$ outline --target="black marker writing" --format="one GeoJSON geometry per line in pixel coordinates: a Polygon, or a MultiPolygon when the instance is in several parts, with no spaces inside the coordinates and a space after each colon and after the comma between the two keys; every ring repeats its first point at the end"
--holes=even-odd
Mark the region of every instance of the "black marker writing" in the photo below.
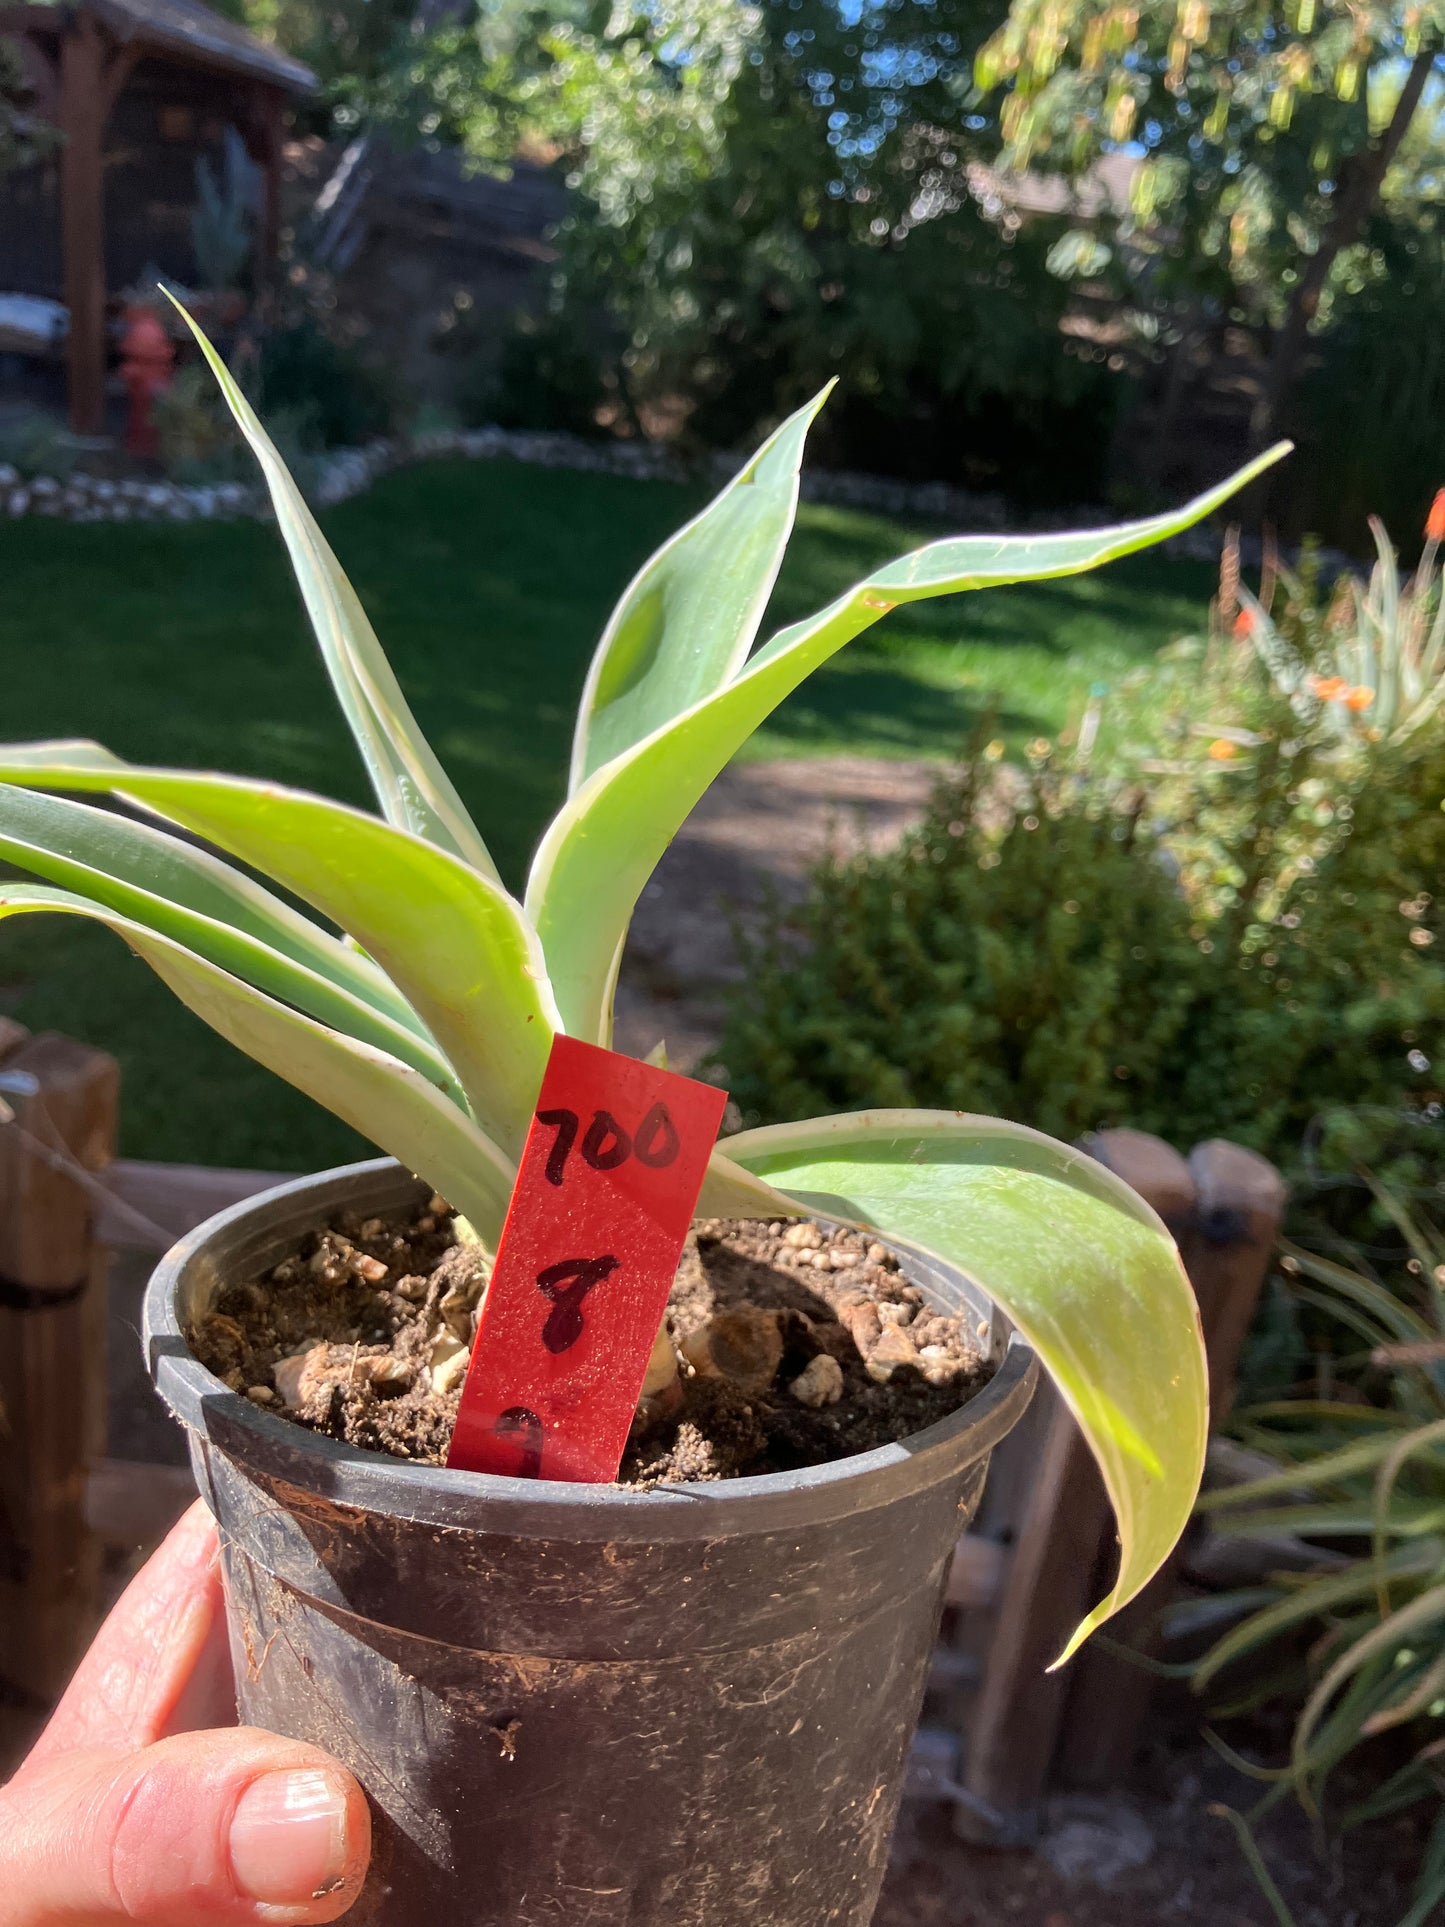
{"type": "Polygon", "coordinates": [[[582,1335],[584,1321],[581,1306],[588,1292],[618,1268],[619,1260],[613,1255],[587,1259],[567,1259],[548,1267],[537,1275],[537,1286],[553,1304],[541,1333],[547,1351],[559,1354],[569,1349],[582,1335]]]}

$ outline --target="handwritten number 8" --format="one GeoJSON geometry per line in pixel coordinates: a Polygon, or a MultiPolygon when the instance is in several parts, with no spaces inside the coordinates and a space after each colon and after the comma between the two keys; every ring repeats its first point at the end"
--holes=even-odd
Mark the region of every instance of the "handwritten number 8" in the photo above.
{"type": "MultiPolygon", "coordinates": [[[[650,1169],[663,1169],[672,1164],[680,1153],[680,1136],[666,1104],[659,1101],[646,1113],[634,1139],[607,1109],[596,1110],[580,1147],[585,1162],[595,1170],[614,1170],[632,1156],[650,1169]]],[[[547,1158],[544,1175],[549,1184],[562,1186],[567,1160],[577,1140],[581,1122],[577,1113],[569,1109],[538,1111],[536,1121],[557,1131],[547,1158]]]]}

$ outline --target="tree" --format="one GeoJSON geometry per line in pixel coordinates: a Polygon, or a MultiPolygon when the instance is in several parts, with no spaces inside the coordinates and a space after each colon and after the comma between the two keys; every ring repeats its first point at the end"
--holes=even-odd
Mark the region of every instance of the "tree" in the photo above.
{"type": "Polygon", "coordinates": [[[1109,149],[1136,141],[1144,156],[1133,186],[1132,239],[1148,248],[1150,234],[1163,237],[1156,285],[1210,290],[1273,329],[1269,357],[1251,427],[1258,442],[1272,438],[1302,363],[1310,334],[1326,314],[1333,280],[1363,241],[1401,158],[1417,148],[1420,125],[1439,115],[1445,0],[1013,0],[1009,17],[978,56],[975,79],[984,94],[1006,89],[999,122],[1009,165],[1054,167],[1080,174],[1109,149]]]}
{"type": "MultiPolygon", "coordinates": [[[[623,0],[608,13],[541,22],[484,62],[481,84],[435,90],[475,153],[495,165],[508,159],[520,125],[560,156],[576,201],[563,230],[550,327],[601,349],[618,410],[639,425],[655,410],[683,403],[694,434],[713,445],[741,441],[840,374],[845,387],[825,426],[831,460],[934,478],[948,476],[1077,499],[1098,487],[1110,403],[1098,370],[1066,355],[1058,324],[1069,294],[1045,270],[1046,239],[986,216],[969,185],[969,170],[985,150],[984,121],[969,126],[957,95],[989,23],[978,0],[912,0],[844,10],[829,0],[649,0],[645,7],[623,0]]],[[[578,363],[552,335],[542,343],[554,367],[578,363]]],[[[436,72],[462,73],[455,44],[436,63],[436,72]]]]}

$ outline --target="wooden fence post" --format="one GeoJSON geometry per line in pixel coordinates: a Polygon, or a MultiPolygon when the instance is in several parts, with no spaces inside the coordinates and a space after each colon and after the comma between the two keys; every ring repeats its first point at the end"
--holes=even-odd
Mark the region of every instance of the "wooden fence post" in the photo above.
{"type": "Polygon", "coordinates": [[[101,1170],[113,1155],[119,1092],[119,1068],[112,1057],[52,1033],[15,1040],[0,1064],[0,1095],[11,1117],[0,1112],[0,1483],[0,1673],[35,1700],[59,1693],[94,1628],[98,1606],[100,1543],[87,1524],[85,1508],[89,1466],[104,1455],[106,1416],[106,1258],[94,1237],[92,1199],[61,1162],[66,1157],[89,1170],[101,1170]]]}

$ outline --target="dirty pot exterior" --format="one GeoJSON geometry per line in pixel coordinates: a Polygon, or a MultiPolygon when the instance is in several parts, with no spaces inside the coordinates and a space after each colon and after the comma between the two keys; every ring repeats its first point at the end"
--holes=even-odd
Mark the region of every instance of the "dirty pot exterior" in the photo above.
{"type": "Polygon", "coordinates": [[[903,1252],[903,1267],[939,1309],[968,1309],[1002,1353],[992,1383],[958,1413],[908,1441],[806,1471],[648,1492],[453,1473],[348,1448],[255,1407],[198,1364],[184,1332],[227,1284],[257,1275],[340,1211],[385,1212],[412,1204],[419,1185],[390,1161],[374,1161],[291,1183],[212,1218],[159,1266],[146,1297],[145,1341],[156,1386],[188,1431],[196,1481],[220,1523],[231,1638],[242,1720],[325,1747],[356,1774],[374,1805],[374,1872],[348,1921],[413,1927],[866,1927],[875,1907],[954,1542],[978,1501],[990,1451],[1027,1406],[1037,1368],[1020,1338],[1000,1339],[990,1303],[955,1271],[903,1252]]]}

